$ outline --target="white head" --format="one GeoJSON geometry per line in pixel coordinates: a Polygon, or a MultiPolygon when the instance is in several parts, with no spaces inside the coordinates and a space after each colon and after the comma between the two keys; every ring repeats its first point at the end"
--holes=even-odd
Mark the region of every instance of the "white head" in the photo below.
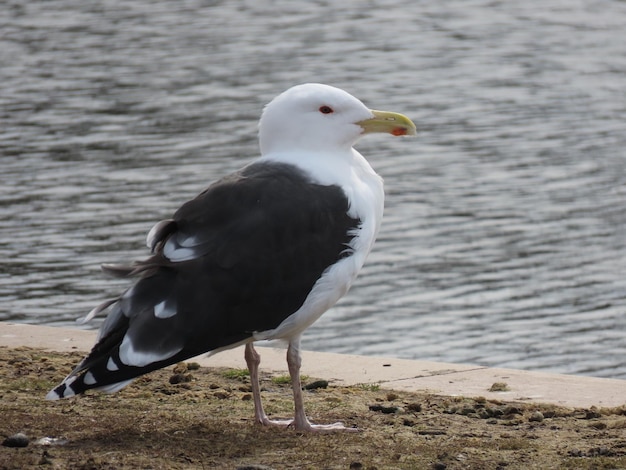
{"type": "Polygon", "coordinates": [[[262,155],[294,149],[312,151],[346,149],[352,147],[363,131],[358,122],[374,117],[371,111],[362,103],[353,96],[340,89],[317,83],[308,83],[292,87],[272,100],[265,108],[259,124],[259,138],[262,155]]]}

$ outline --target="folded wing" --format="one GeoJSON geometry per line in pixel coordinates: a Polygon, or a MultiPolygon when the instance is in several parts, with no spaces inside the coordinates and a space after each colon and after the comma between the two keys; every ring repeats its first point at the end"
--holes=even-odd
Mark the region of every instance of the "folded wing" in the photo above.
{"type": "Polygon", "coordinates": [[[111,310],[100,330],[98,341],[91,352],[61,384],[47,395],[51,399],[71,396],[91,388],[112,391],[120,389],[139,375],[197,355],[249,341],[254,333],[274,329],[301,306],[316,282],[327,268],[352,253],[349,244],[360,222],[347,216],[348,200],[340,187],[314,184],[299,170],[287,164],[258,162],[215,183],[197,197],[183,205],[171,219],[159,223],[149,232],[148,243],[153,253],[149,259],[128,266],[104,265],[106,271],[118,276],[138,276],[136,283],[121,296],[96,308],[88,317],[106,309],[111,310]]]}

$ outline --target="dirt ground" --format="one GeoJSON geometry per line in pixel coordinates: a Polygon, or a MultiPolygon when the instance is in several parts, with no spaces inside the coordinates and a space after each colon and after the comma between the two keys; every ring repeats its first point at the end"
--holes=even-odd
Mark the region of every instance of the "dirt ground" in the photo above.
{"type": "MultiPolygon", "coordinates": [[[[55,402],[44,401],[45,393],[62,379],[83,355],[79,353],[63,354],[25,348],[14,349],[0,348],[0,442],[0,469],[78,469],[82,470],[145,469],[452,469],[626,469],[626,406],[612,409],[568,409],[535,404],[492,401],[479,397],[455,398],[390,391],[368,386],[316,388],[305,393],[307,412],[313,422],[324,423],[340,421],[361,431],[353,433],[303,434],[288,428],[265,428],[254,423],[251,395],[247,374],[241,370],[204,368],[190,362],[149,374],[115,395],[93,394],[55,402]],[[27,447],[8,447],[23,434],[16,442],[27,447]]],[[[262,377],[263,401],[271,418],[290,418],[293,406],[290,387],[283,377],[262,377]]],[[[309,377],[307,383],[322,379],[309,377]]]]}

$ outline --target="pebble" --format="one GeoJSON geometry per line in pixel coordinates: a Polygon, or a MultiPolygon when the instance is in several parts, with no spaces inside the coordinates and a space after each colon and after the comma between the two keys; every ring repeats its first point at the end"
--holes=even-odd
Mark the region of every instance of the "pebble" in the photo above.
{"type": "Polygon", "coordinates": [[[503,413],[505,415],[519,415],[523,414],[522,411],[517,407],[512,405],[504,408],[503,413]]]}
{"type": "Polygon", "coordinates": [[[544,414],[539,411],[534,411],[529,418],[529,421],[532,422],[542,422],[544,419],[544,414]]]}
{"type": "Polygon", "coordinates": [[[585,418],[583,419],[594,419],[599,418],[602,416],[601,415],[595,407],[593,407],[590,409],[585,411],[585,418]]]}
{"type": "Polygon", "coordinates": [[[308,384],[303,387],[306,390],[324,389],[328,388],[329,382],[326,380],[318,380],[308,384]]]}
{"type": "Polygon", "coordinates": [[[370,411],[380,412],[384,414],[403,413],[406,411],[401,407],[397,406],[370,405],[369,408],[370,411]]]}
{"type": "Polygon", "coordinates": [[[489,390],[491,392],[501,392],[508,391],[510,390],[507,383],[503,382],[496,382],[494,383],[493,383],[489,390]]]}
{"type": "Polygon", "coordinates": [[[175,385],[173,384],[186,383],[191,382],[192,378],[193,378],[191,374],[176,373],[169,378],[169,383],[175,385]]]}
{"type": "Polygon", "coordinates": [[[29,439],[24,433],[18,433],[13,435],[6,438],[2,443],[3,446],[8,447],[20,448],[27,447],[29,443],[29,439]]]}

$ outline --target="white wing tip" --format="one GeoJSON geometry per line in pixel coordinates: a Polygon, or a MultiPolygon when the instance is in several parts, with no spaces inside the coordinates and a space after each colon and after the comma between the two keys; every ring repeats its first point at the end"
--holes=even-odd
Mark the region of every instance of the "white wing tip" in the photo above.
{"type": "Polygon", "coordinates": [[[47,400],[53,401],[58,400],[61,398],[59,394],[56,391],[56,389],[49,391],[45,398],[47,400]]]}

